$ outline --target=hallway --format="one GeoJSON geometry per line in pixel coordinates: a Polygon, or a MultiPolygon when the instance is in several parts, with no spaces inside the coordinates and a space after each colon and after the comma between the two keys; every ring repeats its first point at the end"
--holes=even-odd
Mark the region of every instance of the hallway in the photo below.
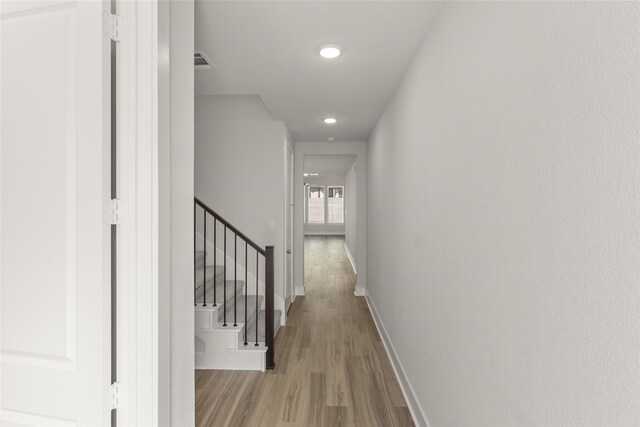
{"type": "Polygon", "coordinates": [[[343,237],[314,236],[305,238],[305,275],[306,297],[298,297],[290,309],[287,325],[281,328],[276,337],[276,370],[264,372],[205,370],[196,371],[196,426],[409,426],[414,424],[364,298],[356,298],[353,293],[355,280],[343,247],[343,237]]]}

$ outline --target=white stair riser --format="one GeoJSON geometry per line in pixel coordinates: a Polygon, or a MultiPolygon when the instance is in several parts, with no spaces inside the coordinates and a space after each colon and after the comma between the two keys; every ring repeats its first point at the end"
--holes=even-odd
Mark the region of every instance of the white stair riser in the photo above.
{"type": "Polygon", "coordinates": [[[251,344],[245,347],[243,344],[243,329],[240,325],[236,328],[229,327],[211,330],[201,330],[195,333],[197,339],[195,369],[222,369],[245,370],[257,370],[264,371],[265,367],[265,350],[264,345],[257,349],[251,344]]]}
{"type": "MultiPolygon", "coordinates": [[[[222,329],[232,327],[233,323],[233,313],[231,309],[227,313],[227,327],[223,326],[221,315],[222,306],[208,308],[202,307],[196,307],[195,314],[195,331],[208,331],[216,329],[222,329]]],[[[251,324],[255,317],[255,313],[252,313],[247,319],[249,324],[251,324]]],[[[237,325],[239,327],[244,325],[244,318],[239,318],[237,325]]],[[[247,339],[251,339],[251,333],[249,332],[247,339]]]]}

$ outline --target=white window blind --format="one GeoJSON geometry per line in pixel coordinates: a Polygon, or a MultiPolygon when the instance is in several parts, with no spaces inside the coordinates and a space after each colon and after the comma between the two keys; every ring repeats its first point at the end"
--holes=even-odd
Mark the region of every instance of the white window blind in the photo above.
{"type": "Polygon", "coordinates": [[[307,223],[324,223],[325,209],[324,211],[325,195],[325,186],[309,186],[308,193],[307,202],[307,223]]]}
{"type": "Polygon", "coordinates": [[[344,187],[337,187],[328,187],[327,191],[328,195],[327,210],[327,223],[334,224],[339,224],[344,223],[344,187]]]}

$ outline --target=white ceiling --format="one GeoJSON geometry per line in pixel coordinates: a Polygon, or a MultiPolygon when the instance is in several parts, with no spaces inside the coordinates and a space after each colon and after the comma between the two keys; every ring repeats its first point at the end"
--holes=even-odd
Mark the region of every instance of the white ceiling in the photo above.
{"type": "Polygon", "coordinates": [[[196,72],[196,94],[259,94],[275,120],[284,120],[295,141],[318,141],[333,137],[338,141],[366,141],[380,115],[424,38],[430,25],[440,6],[438,2],[416,1],[210,1],[198,0],[196,4],[196,50],[203,50],[215,66],[216,70],[196,72]],[[333,60],[322,59],[318,54],[319,47],[325,44],[339,44],[343,50],[342,56],[333,60]],[[338,123],[331,126],[321,123],[326,116],[337,116],[338,123]]]}
{"type": "Polygon", "coordinates": [[[356,155],[304,155],[304,173],[318,173],[320,177],[345,177],[350,167],[356,159],[356,155]]]}

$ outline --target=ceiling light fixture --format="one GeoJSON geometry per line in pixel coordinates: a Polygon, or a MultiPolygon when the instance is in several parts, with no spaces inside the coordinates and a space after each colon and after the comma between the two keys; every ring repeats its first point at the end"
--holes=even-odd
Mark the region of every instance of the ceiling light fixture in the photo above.
{"type": "Polygon", "coordinates": [[[328,117],[323,120],[325,124],[335,124],[337,121],[337,119],[332,117],[328,117]]]}
{"type": "Polygon", "coordinates": [[[339,46],[331,44],[327,44],[329,45],[325,45],[321,46],[319,52],[322,57],[328,59],[333,59],[338,57],[341,53],[341,49],[339,46]]]}

